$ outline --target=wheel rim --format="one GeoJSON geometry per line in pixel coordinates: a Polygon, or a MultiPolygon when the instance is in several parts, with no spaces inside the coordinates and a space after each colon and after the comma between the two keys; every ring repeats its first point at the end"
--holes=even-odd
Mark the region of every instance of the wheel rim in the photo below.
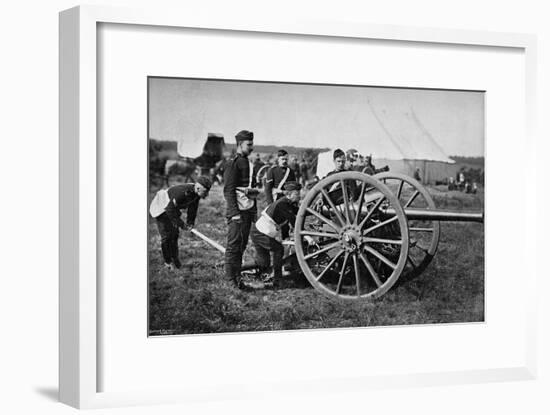
{"type": "MultiPolygon", "coordinates": [[[[404,270],[401,281],[405,281],[416,277],[422,273],[433,259],[436,253],[440,236],[440,221],[418,220],[409,220],[409,254],[407,260],[407,265],[404,270]]],[[[401,206],[405,209],[408,207],[429,210],[434,210],[436,207],[432,197],[423,185],[414,179],[406,175],[402,174],[387,172],[376,174],[375,178],[383,182],[397,197],[401,206]]]]}
{"type": "Polygon", "coordinates": [[[365,174],[358,172],[342,172],[327,177],[315,185],[307,194],[300,206],[295,225],[295,240],[296,254],[301,268],[309,282],[319,291],[328,296],[346,300],[353,300],[375,298],[384,294],[395,284],[407,262],[409,241],[407,219],[396,197],[384,184],[365,174]],[[390,215],[384,212],[390,205],[395,213],[390,215]],[[316,244],[312,245],[307,244],[306,237],[311,237],[316,244]]]}

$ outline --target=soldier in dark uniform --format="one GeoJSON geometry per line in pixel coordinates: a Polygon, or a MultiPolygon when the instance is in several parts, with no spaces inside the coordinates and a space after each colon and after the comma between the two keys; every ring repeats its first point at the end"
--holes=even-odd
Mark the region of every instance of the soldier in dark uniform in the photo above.
{"type": "Polygon", "coordinates": [[[265,164],[262,160],[259,153],[256,153],[256,157],[253,163],[254,169],[256,173],[261,167],[265,165],[265,164]]]}
{"type": "Polygon", "coordinates": [[[209,178],[205,176],[200,176],[195,183],[189,183],[173,186],[167,189],[161,189],[157,193],[150,206],[150,215],[156,219],[157,226],[161,237],[161,245],[162,253],[166,267],[171,269],[181,267],[178,252],[178,244],[179,228],[185,230],[189,230],[194,227],[200,198],[206,198],[211,186],[211,182],[209,178]],[[181,218],[181,214],[183,209],[187,209],[186,223],[181,218]]]}
{"type": "Polygon", "coordinates": [[[228,226],[227,241],[225,256],[225,276],[235,283],[239,288],[243,288],[240,275],[242,257],[247,245],[251,224],[255,220],[257,211],[256,200],[259,191],[255,187],[255,178],[253,164],[248,158],[253,149],[253,133],[244,129],[236,135],[237,149],[236,154],[227,162],[224,172],[224,195],[226,202],[226,214],[228,226]]]}
{"type": "Polygon", "coordinates": [[[301,179],[301,174],[298,161],[296,156],[294,156],[290,159],[289,164],[289,166],[292,172],[294,173],[295,179],[299,184],[301,179]]]}
{"type": "Polygon", "coordinates": [[[420,169],[417,167],[415,170],[414,175],[414,179],[418,181],[419,182],[421,182],[420,169]]]}
{"type": "Polygon", "coordinates": [[[309,178],[308,175],[308,165],[303,157],[299,165],[300,175],[300,182],[303,188],[306,184],[309,178]]]}
{"type": "MultiPolygon", "coordinates": [[[[286,224],[294,224],[298,210],[298,203],[300,199],[300,195],[301,185],[294,181],[289,181],[284,184],[283,189],[283,194],[273,203],[268,206],[262,213],[257,221],[252,227],[251,234],[251,238],[255,248],[256,254],[254,262],[244,266],[247,268],[258,267],[261,272],[267,271],[272,263],[273,286],[280,286],[282,276],[283,258],[284,248],[281,241],[285,239],[282,234],[282,227],[286,224]]],[[[312,238],[306,235],[312,243],[312,238]]]]}
{"type": "Polygon", "coordinates": [[[269,169],[266,176],[265,190],[266,194],[266,200],[269,205],[277,199],[282,196],[282,188],[287,181],[296,181],[295,175],[288,165],[288,154],[286,150],[282,149],[277,152],[278,159],[277,160],[277,165],[269,169]]]}
{"type": "MultiPolygon", "coordinates": [[[[346,165],[347,161],[346,154],[340,149],[336,149],[333,153],[333,158],[335,169],[327,174],[325,177],[327,177],[333,174],[342,172],[349,171],[346,165]]],[[[328,192],[332,200],[335,204],[339,204],[343,202],[343,193],[340,184],[336,182],[328,192]]],[[[348,195],[355,201],[359,196],[359,189],[355,181],[351,181],[347,180],[346,183],[346,187],[348,195]]]]}

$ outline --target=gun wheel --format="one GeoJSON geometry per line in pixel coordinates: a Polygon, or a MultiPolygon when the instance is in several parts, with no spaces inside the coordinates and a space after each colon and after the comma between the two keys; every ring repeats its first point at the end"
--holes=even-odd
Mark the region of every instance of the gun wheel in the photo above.
{"type": "MultiPolygon", "coordinates": [[[[416,277],[424,271],[433,259],[436,253],[440,236],[440,225],[439,221],[422,220],[413,220],[409,219],[409,253],[406,267],[403,272],[400,282],[406,281],[416,277]]],[[[434,200],[424,186],[414,179],[406,175],[389,172],[383,172],[374,176],[374,178],[383,182],[396,196],[400,204],[404,209],[409,208],[428,210],[436,208],[434,200]]]]}
{"type": "Polygon", "coordinates": [[[334,297],[345,300],[352,300],[376,298],[387,292],[395,283],[406,266],[409,248],[409,236],[407,222],[404,212],[397,198],[386,185],[363,173],[347,171],[328,176],[315,185],[307,194],[300,206],[295,225],[295,244],[296,254],[301,270],[315,289],[330,297],[334,297]],[[386,212],[388,207],[392,208],[393,213],[386,212]]]}

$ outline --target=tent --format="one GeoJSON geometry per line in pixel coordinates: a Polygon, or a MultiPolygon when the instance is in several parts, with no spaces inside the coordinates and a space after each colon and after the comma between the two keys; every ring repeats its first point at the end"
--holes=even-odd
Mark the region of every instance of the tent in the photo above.
{"type": "MultiPolygon", "coordinates": [[[[476,152],[482,140],[483,94],[465,92],[309,84],[291,84],[268,82],[250,82],[172,79],[151,79],[149,135],[165,140],[179,141],[178,151],[181,156],[198,157],[203,149],[204,139],[210,131],[224,136],[227,143],[232,147],[235,135],[242,129],[254,131],[254,144],[314,148],[340,147],[344,150],[354,148],[364,155],[372,154],[375,163],[380,165],[388,164],[393,170],[413,175],[416,167],[420,168],[422,177],[428,182],[452,176],[457,167],[440,146],[444,144],[447,151],[465,155],[472,151],[476,152]]],[[[327,168],[332,169],[332,161],[330,156],[327,168]]]]}
{"type": "MultiPolygon", "coordinates": [[[[406,174],[412,177],[418,167],[422,183],[429,183],[455,176],[459,168],[453,160],[448,157],[419,119],[412,106],[397,106],[393,105],[391,109],[381,104],[374,104],[369,98],[365,109],[370,119],[369,128],[360,139],[354,142],[354,148],[363,156],[371,155],[374,164],[377,168],[388,165],[391,171],[406,174]]],[[[318,155],[317,176],[321,178],[333,169],[332,153],[334,149],[318,155]]],[[[346,147],[341,149],[347,151],[346,147]]]]}

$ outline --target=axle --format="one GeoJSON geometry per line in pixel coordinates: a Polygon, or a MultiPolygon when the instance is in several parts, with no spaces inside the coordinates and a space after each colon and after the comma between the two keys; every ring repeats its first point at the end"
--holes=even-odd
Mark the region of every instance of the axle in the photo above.
{"type": "MultiPolygon", "coordinates": [[[[404,208],[407,219],[411,220],[422,220],[443,221],[472,222],[484,223],[484,214],[475,212],[462,212],[443,210],[417,209],[410,208],[404,208]]],[[[395,215],[395,209],[389,208],[383,211],[390,215],[395,215]]]]}

